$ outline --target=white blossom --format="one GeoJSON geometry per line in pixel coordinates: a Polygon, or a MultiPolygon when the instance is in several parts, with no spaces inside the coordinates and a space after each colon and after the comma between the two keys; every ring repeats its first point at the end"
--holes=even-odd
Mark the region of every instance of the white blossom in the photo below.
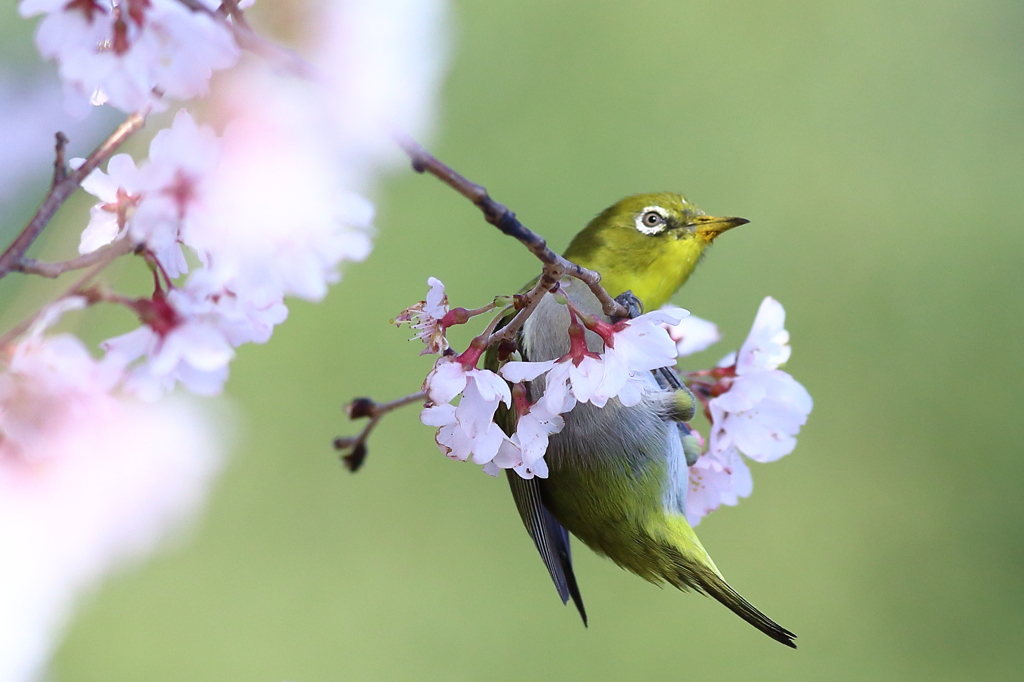
{"type": "Polygon", "coordinates": [[[455,359],[443,357],[436,364],[424,383],[431,404],[422,411],[421,420],[425,425],[439,427],[435,440],[442,452],[451,458],[464,461],[471,457],[476,464],[483,464],[493,460],[506,437],[493,418],[499,404],[504,402],[507,407],[511,405],[511,394],[507,384],[495,373],[470,367],[455,359]],[[456,407],[448,403],[461,395],[456,407]]]}
{"type": "Polygon", "coordinates": [[[720,340],[721,336],[717,326],[713,322],[691,315],[683,317],[677,324],[666,326],[670,336],[676,344],[678,356],[684,357],[704,350],[720,340]]]}
{"type": "Polygon", "coordinates": [[[766,297],[760,306],[750,333],[740,349],[736,362],[737,374],[741,375],[760,370],[774,370],[787,362],[791,354],[791,349],[789,345],[789,332],[784,328],[785,314],[783,306],[771,297],[766,297]]]}
{"type": "Polygon", "coordinates": [[[733,506],[737,504],[740,497],[746,497],[751,494],[753,485],[750,470],[734,448],[717,453],[707,453],[700,457],[694,465],[689,468],[689,487],[687,493],[685,507],[685,514],[691,526],[697,526],[702,518],[722,504],[733,506]]]}
{"type": "MultiPolygon", "coordinates": [[[[98,390],[71,399],[66,393],[34,393],[30,401],[21,393],[17,409],[18,419],[43,416],[29,443],[24,436],[31,423],[22,422],[19,429],[12,429],[15,413],[4,411],[4,439],[0,444],[0,546],[4,547],[0,568],[0,639],[4,644],[0,660],[0,679],[25,682],[47,678],[42,674],[79,599],[92,591],[106,574],[144,556],[198,513],[224,460],[223,444],[209,420],[210,407],[170,400],[152,406],[118,399],[98,390]],[[17,441],[7,436],[17,430],[17,441]]],[[[24,377],[37,387],[39,374],[24,377]]],[[[51,348],[67,361],[66,349],[51,348]]]]}
{"type": "Polygon", "coordinates": [[[520,460],[518,464],[510,467],[522,478],[528,479],[534,476],[544,478],[548,477],[548,468],[544,457],[546,453],[550,436],[561,431],[564,426],[564,420],[558,412],[549,410],[546,404],[542,401],[530,406],[524,414],[519,414],[516,426],[516,430],[511,439],[520,460]]]}
{"type": "Polygon", "coordinates": [[[685,310],[677,308],[653,311],[628,321],[614,333],[612,347],[606,348],[603,356],[605,370],[601,385],[596,389],[591,401],[600,406],[613,396],[618,398],[623,406],[632,406],[641,402],[645,385],[640,377],[654,369],[674,365],[677,355],[676,346],[664,326],[677,323],[689,313],[685,310]],[[594,402],[596,396],[600,402],[594,402]]]}
{"type": "Polygon", "coordinates": [[[542,399],[549,411],[556,413],[569,411],[577,402],[590,402],[598,407],[604,407],[611,398],[617,398],[625,406],[637,405],[641,400],[645,389],[643,375],[652,370],[673,364],[676,356],[675,344],[663,325],[677,323],[687,312],[677,308],[673,311],[654,311],[617,325],[611,336],[611,343],[600,356],[581,349],[572,351],[563,358],[542,362],[508,362],[500,371],[508,381],[532,381],[545,373],[545,393],[542,399]]]}
{"type": "MultiPolygon", "coordinates": [[[[175,278],[188,270],[181,244],[186,226],[203,214],[208,195],[209,179],[217,167],[220,155],[220,143],[211,128],[198,125],[186,110],[177,112],[171,127],[158,132],[151,143],[149,159],[138,169],[128,155],[116,155],[108,161],[106,174],[96,168],[83,182],[83,189],[102,200],[91,209],[91,219],[81,238],[80,252],[86,253],[103,246],[123,234],[125,227],[135,243],[144,245],[155,257],[168,277],[175,278]]],[[[71,164],[76,167],[83,161],[75,158],[71,164]]]]}
{"type": "Polygon", "coordinates": [[[773,461],[791,452],[797,443],[795,437],[806,420],[813,406],[812,398],[802,385],[785,372],[777,368],[790,358],[789,333],[784,329],[785,310],[774,298],[766,297],[760,307],[751,330],[735,359],[736,377],[727,391],[709,402],[713,425],[710,440],[710,450],[719,454],[733,447],[748,457],[762,462],[773,461]]]}
{"type": "Polygon", "coordinates": [[[713,425],[710,440],[710,450],[719,453],[734,447],[751,459],[763,462],[774,461],[791,452],[796,446],[796,436],[813,407],[813,402],[807,390],[788,374],[780,370],[768,370],[751,372],[737,377],[728,391],[709,401],[713,425]]]}
{"type": "Polygon", "coordinates": [[[114,0],[102,3],[95,0],[23,0],[19,7],[23,16],[46,13],[37,30],[36,43],[44,57],[56,59],[64,83],[67,110],[83,117],[92,105],[108,103],[123,111],[129,112],[151,107],[158,110],[166,106],[163,98],[186,99],[206,94],[212,71],[232,66],[238,60],[239,50],[228,28],[206,14],[192,11],[176,0],[114,0]]]}
{"type": "Polygon", "coordinates": [[[158,322],[146,324],[129,333],[102,342],[101,346],[107,353],[107,361],[126,368],[127,376],[123,385],[129,393],[145,400],[156,400],[180,382],[193,392],[202,395],[214,395],[220,392],[228,375],[228,365],[235,355],[223,328],[223,319],[194,299],[188,290],[174,289],[166,295],[166,302],[156,296],[152,314],[158,317],[158,322]]]}
{"type": "MultiPolygon", "coordinates": [[[[90,221],[80,237],[79,253],[84,254],[92,252],[112,242],[121,236],[143,196],[143,184],[134,161],[128,154],[118,154],[109,159],[106,172],[96,169],[87,176],[81,184],[82,189],[101,200],[90,209],[90,221]]],[[[70,165],[77,169],[85,159],[73,159],[70,165]]]]}
{"type": "Polygon", "coordinates": [[[812,398],[803,386],[787,373],[777,368],[790,358],[789,333],[784,329],[785,314],[783,306],[770,297],[766,297],[760,307],[750,333],[738,352],[725,357],[717,366],[724,370],[735,367],[734,375],[724,380],[727,390],[708,402],[712,424],[708,450],[690,468],[690,484],[686,509],[688,520],[695,525],[701,517],[721,504],[736,505],[738,498],[748,496],[752,489],[751,474],[740,454],[759,462],[774,461],[792,452],[796,445],[796,437],[813,407],[812,398]]]}
{"type": "Polygon", "coordinates": [[[428,280],[429,289],[426,299],[402,311],[394,320],[396,327],[407,322],[416,333],[415,338],[419,339],[426,345],[421,354],[441,354],[450,347],[445,334],[445,328],[441,323],[449,311],[448,299],[442,282],[432,276],[428,280]]]}

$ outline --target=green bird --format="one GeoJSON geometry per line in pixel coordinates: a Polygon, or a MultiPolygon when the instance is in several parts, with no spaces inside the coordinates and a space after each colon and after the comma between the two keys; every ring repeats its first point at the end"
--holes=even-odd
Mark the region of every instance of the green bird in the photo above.
{"type": "MultiPolygon", "coordinates": [[[[757,610],[726,582],[684,516],[689,467],[700,453],[686,423],[695,413],[695,399],[670,369],[644,377],[649,389],[641,403],[626,408],[613,398],[603,409],[583,402],[564,415],[564,429],[551,437],[545,457],[550,476],[525,480],[510,472],[507,476],[518,511],[546,566],[564,604],[572,598],[585,624],[587,618],[572,566],[568,532],[598,553],[655,584],[667,584],[712,596],[768,636],[795,649],[794,635],[757,610]]],[[[603,287],[614,297],[631,291],[647,311],[659,309],[688,279],[708,247],[722,232],[749,222],[743,218],[707,216],[679,194],[661,193],[629,196],[599,214],[572,241],[563,256],[601,274],[603,287]]],[[[546,361],[562,357],[570,351],[568,308],[548,293],[518,334],[517,345],[525,361],[546,361]]],[[[560,290],[579,310],[607,321],[599,302],[586,285],[574,278],[560,290]]],[[[499,423],[509,435],[515,431],[515,412],[499,410],[499,423]]],[[[527,386],[533,402],[543,396],[543,376],[527,386]]],[[[599,336],[587,331],[589,350],[602,351],[599,336]]],[[[499,364],[493,351],[486,361],[493,370],[499,364]]]]}

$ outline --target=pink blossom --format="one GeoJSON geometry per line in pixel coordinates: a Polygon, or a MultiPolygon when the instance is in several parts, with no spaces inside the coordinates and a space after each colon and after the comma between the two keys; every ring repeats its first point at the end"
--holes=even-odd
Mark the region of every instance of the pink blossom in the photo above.
{"type": "Polygon", "coordinates": [[[690,487],[686,509],[691,523],[695,525],[700,518],[721,504],[736,504],[739,498],[750,494],[752,484],[750,473],[740,454],[759,462],[774,461],[792,452],[796,445],[796,437],[813,407],[812,398],[803,386],[787,373],[777,368],[790,358],[789,333],[784,329],[785,312],[781,304],[767,296],[760,307],[750,333],[737,354],[730,354],[718,364],[725,374],[720,385],[728,389],[708,402],[712,425],[708,449],[690,469],[690,487]]]}
{"type": "Polygon", "coordinates": [[[6,643],[0,659],[0,680],[38,679],[76,596],[125,559],[146,553],[201,502],[222,459],[219,445],[197,408],[183,403],[164,403],[158,408],[116,398],[110,391],[122,377],[122,367],[110,362],[96,362],[79,339],[69,334],[48,336],[44,333],[66,313],[85,307],[85,298],[71,296],[45,308],[22,339],[12,349],[7,367],[0,375],[0,545],[6,551],[0,565],[0,640],[6,643]]]}
{"type": "Polygon", "coordinates": [[[723,504],[734,506],[738,504],[739,498],[749,496],[752,491],[752,479],[750,471],[746,464],[733,448],[719,453],[707,453],[699,458],[696,463],[689,468],[689,487],[686,498],[685,513],[691,526],[697,526],[703,517],[723,504]]]}
{"type": "Polygon", "coordinates": [[[762,462],[773,461],[791,452],[796,446],[796,436],[813,407],[812,398],[803,386],[787,373],[777,368],[790,358],[789,333],[784,329],[785,310],[774,298],[766,297],[760,307],[751,330],[735,359],[736,375],[728,390],[709,402],[713,425],[710,440],[710,450],[719,454],[733,447],[748,457],[762,462]]]}
{"type": "Polygon", "coordinates": [[[342,261],[360,261],[368,256],[374,208],[343,182],[339,160],[325,144],[317,124],[301,106],[316,108],[315,89],[310,84],[288,84],[286,96],[268,91],[267,77],[250,76],[252,81],[238,82],[238,114],[225,131],[223,158],[209,184],[206,211],[184,227],[182,239],[196,250],[205,267],[226,286],[239,293],[263,289],[319,302],[326,294],[328,286],[340,279],[338,267],[342,261]]]}
{"type": "Polygon", "coordinates": [[[720,340],[721,336],[717,326],[713,322],[691,315],[683,317],[677,324],[666,326],[670,336],[676,344],[678,356],[684,357],[704,350],[720,340]]]}
{"type": "Polygon", "coordinates": [[[422,411],[421,420],[425,425],[438,427],[436,438],[439,448],[450,458],[464,461],[471,457],[476,464],[483,464],[493,460],[507,437],[492,419],[500,402],[511,406],[511,394],[507,384],[496,374],[488,370],[480,370],[449,357],[441,357],[425,381],[424,386],[431,404],[422,411]],[[457,406],[448,404],[461,394],[461,398],[457,406]]]}
{"type": "Polygon", "coordinates": [[[107,103],[126,112],[152,107],[157,110],[166,107],[163,98],[186,99],[206,94],[211,72],[234,65],[240,53],[229,29],[206,14],[192,11],[176,0],[148,0],[144,3],[116,0],[110,3],[88,2],[69,3],[50,0],[23,0],[19,8],[23,16],[47,13],[37,29],[36,42],[43,56],[57,60],[64,85],[68,110],[84,117],[90,106],[107,103]]]}
{"type": "MultiPolygon", "coordinates": [[[[105,245],[127,232],[136,244],[143,244],[156,258],[167,275],[173,279],[188,270],[181,246],[182,234],[188,225],[202,215],[206,204],[209,178],[217,167],[220,154],[220,143],[211,128],[198,125],[186,110],[177,112],[171,127],[158,132],[151,143],[149,159],[138,169],[128,155],[115,155],[108,163],[106,173],[96,169],[83,181],[83,189],[102,200],[92,208],[90,223],[82,234],[80,252],[87,253],[105,245]]],[[[73,159],[72,166],[81,165],[82,159],[73,159]]]]}
{"type": "Polygon", "coordinates": [[[404,310],[395,318],[394,323],[398,326],[404,323],[408,323],[412,329],[417,331],[415,337],[423,341],[425,347],[421,354],[439,354],[444,352],[449,346],[445,333],[446,329],[442,322],[449,311],[449,306],[443,283],[431,276],[428,280],[429,289],[426,299],[404,310]]]}
{"type": "Polygon", "coordinates": [[[155,400],[180,382],[193,392],[202,395],[214,395],[220,392],[228,374],[228,364],[235,355],[223,327],[223,319],[194,298],[189,290],[175,289],[166,295],[166,300],[159,296],[154,297],[152,315],[159,316],[159,327],[146,324],[129,333],[104,341],[100,346],[107,352],[106,361],[126,368],[125,390],[145,400],[155,400]]]}
{"type": "MultiPolygon", "coordinates": [[[[36,393],[31,402],[18,404],[18,419],[33,414],[46,416],[36,429],[24,422],[12,430],[15,413],[4,411],[4,433],[18,431],[18,443],[6,438],[0,445],[0,544],[4,549],[4,559],[0,564],[0,640],[5,644],[0,660],[0,680],[39,680],[78,599],[112,571],[147,554],[197,514],[223,461],[222,446],[206,417],[210,408],[171,400],[155,406],[123,401],[101,391],[88,394],[36,393]],[[27,450],[26,429],[35,430],[27,450]]],[[[38,387],[37,375],[25,378],[38,387]]]]}
{"type": "Polygon", "coordinates": [[[570,411],[577,402],[590,402],[598,407],[604,407],[611,398],[617,398],[625,407],[639,404],[646,389],[646,376],[651,370],[672,365],[676,356],[675,345],[663,325],[677,322],[687,312],[676,308],[674,311],[654,311],[617,325],[613,331],[608,331],[610,342],[603,355],[592,354],[583,343],[582,336],[577,335],[570,353],[562,358],[544,362],[508,362],[500,371],[508,381],[532,381],[545,374],[545,393],[543,399],[548,410],[554,413],[570,411]]]}

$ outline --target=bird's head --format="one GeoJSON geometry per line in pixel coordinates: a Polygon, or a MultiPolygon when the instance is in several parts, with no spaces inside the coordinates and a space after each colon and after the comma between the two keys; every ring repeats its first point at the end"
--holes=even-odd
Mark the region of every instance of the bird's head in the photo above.
{"type": "Polygon", "coordinates": [[[635,195],[624,198],[601,213],[576,235],[564,254],[566,258],[601,274],[603,287],[614,297],[629,289],[639,297],[648,311],[660,308],[689,277],[707,247],[723,232],[750,221],[736,217],[715,217],[706,215],[682,196],[673,192],[635,195]]]}

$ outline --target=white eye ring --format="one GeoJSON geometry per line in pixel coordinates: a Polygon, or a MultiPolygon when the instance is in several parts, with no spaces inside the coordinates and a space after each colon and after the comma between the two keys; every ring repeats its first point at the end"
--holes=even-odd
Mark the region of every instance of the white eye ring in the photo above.
{"type": "Polygon", "coordinates": [[[637,216],[635,220],[636,229],[640,232],[647,235],[653,235],[664,231],[667,220],[667,216],[665,210],[659,206],[647,206],[637,216]]]}

